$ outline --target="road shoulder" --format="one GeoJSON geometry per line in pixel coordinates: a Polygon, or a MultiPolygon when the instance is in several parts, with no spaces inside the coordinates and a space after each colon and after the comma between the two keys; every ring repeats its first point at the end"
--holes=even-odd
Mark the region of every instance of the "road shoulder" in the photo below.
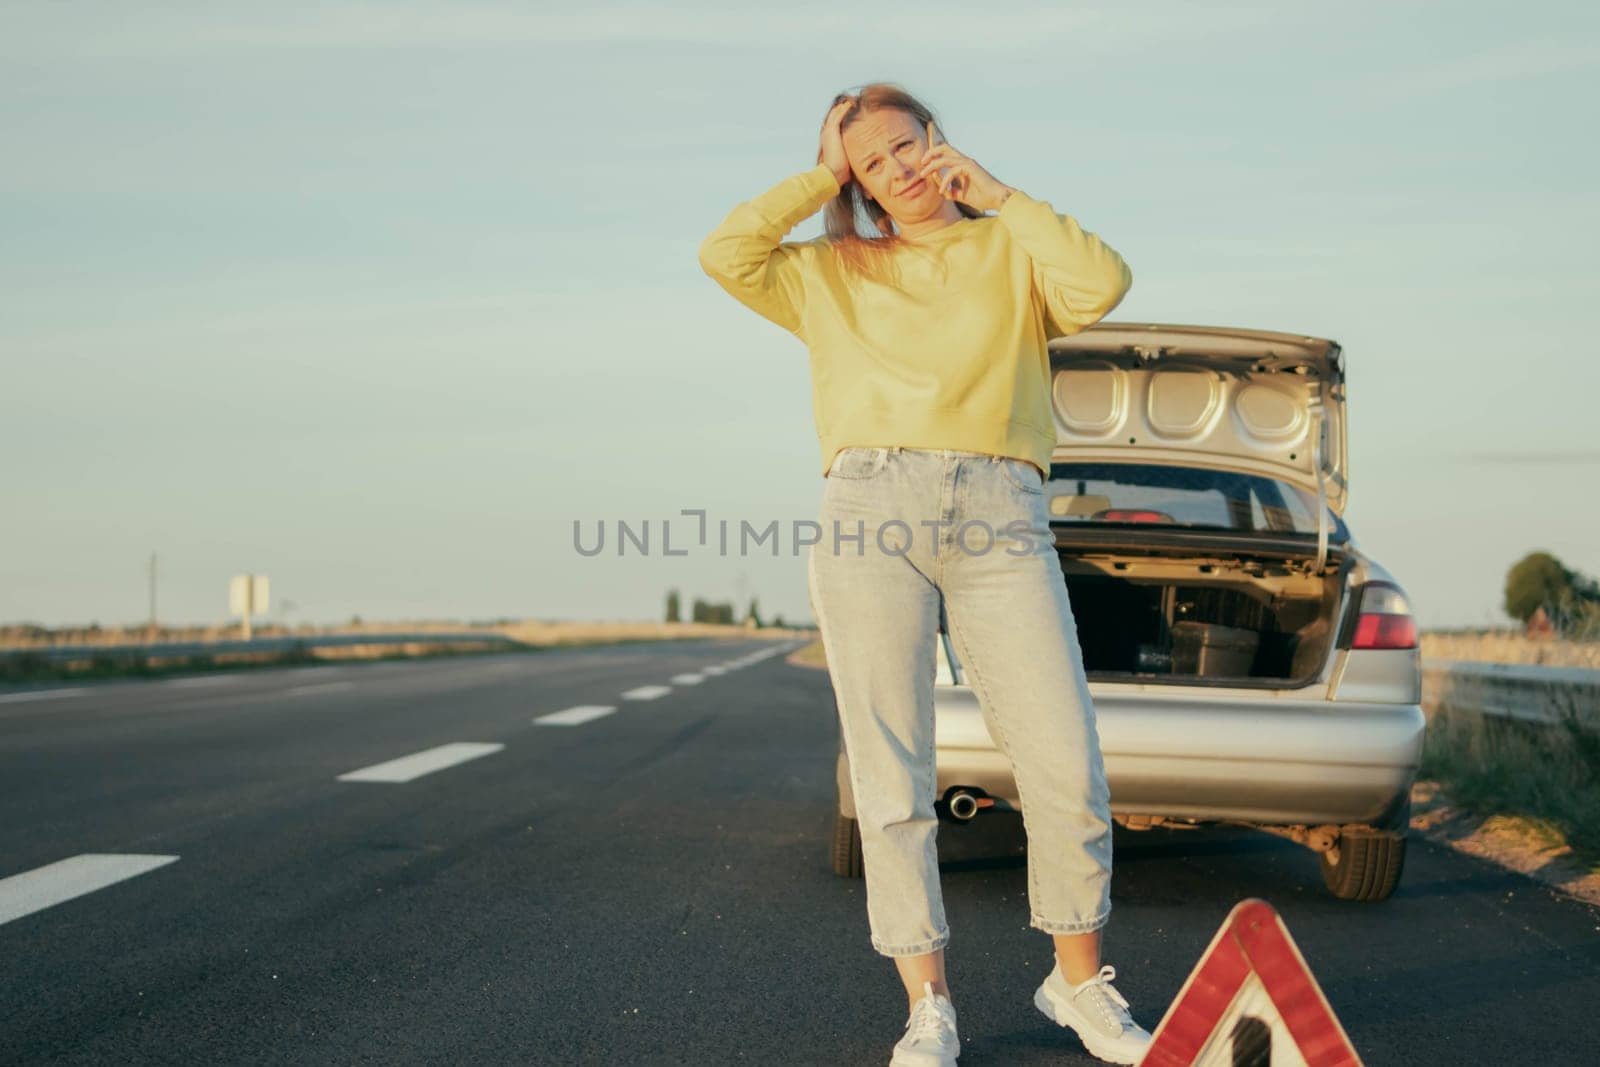
{"type": "Polygon", "coordinates": [[[1483,815],[1455,806],[1436,781],[1417,781],[1412,794],[1412,831],[1436,843],[1522,873],[1554,889],[1591,904],[1600,905],[1600,872],[1562,840],[1560,835],[1527,818],[1505,815],[1483,815]]]}

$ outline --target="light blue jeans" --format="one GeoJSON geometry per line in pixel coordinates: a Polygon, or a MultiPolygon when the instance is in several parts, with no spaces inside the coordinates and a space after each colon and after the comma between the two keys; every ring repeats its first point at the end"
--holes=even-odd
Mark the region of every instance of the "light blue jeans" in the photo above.
{"type": "Polygon", "coordinates": [[[1041,473],[1026,460],[958,450],[859,445],[839,451],[823,484],[819,542],[809,547],[808,586],[834,688],[859,825],[872,946],[885,956],[920,955],[949,943],[938,873],[934,718],[935,634],[941,614],[994,741],[1013,766],[1026,832],[1031,926],[1051,934],[1098,930],[1108,920],[1112,838],[1107,784],[1073,614],[1049,526],[1041,473]]]}

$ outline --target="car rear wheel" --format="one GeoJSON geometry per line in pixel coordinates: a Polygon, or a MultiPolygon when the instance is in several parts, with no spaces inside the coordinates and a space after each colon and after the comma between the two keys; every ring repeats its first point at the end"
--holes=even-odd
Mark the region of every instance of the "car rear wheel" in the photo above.
{"type": "Polygon", "coordinates": [[[1325,885],[1334,896],[1345,900],[1375,902],[1387,899],[1397,887],[1403,870],[1406,848],[1406,830],[1409,824],[1410,804],[1408,797],[1385,827],[1349,827],[1342,832],[1337,850],[1337,862],[1330,862],[1330,853],[1319,853],[1319,861],[1325,885]]]}
{"type": "Polygon", "coordinates": [[[835,874],[843,877],[858,878],[863,876],[863,866],[861,842],[858,821],[836,812],[831,852],[832,867],[835,874]]]}

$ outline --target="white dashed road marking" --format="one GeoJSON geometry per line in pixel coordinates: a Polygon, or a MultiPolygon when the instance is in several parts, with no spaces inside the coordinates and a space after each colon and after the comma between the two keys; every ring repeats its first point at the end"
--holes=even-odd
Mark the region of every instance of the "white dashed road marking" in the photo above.
{"type": "Polygon", "coordinates": [[[82,687],[76,688],[50,689],[0,695],[0,703],[15,703],[36,700],[47,700],[75,696],[88,691],[82,687]]]}
{"type": "Polygon", "coordinates": [[[719,666],[709,666],[702,669],[700,673],[706,675],[717,676],[726,673],[726,668],[719,666]]]}
{"type": "Polygon", "coordinates": [[[646,700],[655,699],[671,692],[671,686],[654,685],[639,687],[623,692],[620,698],[630,700],[646,700]]]}
{"type": "Polygon", "coordinates": [[[534,722],[540,725],[553,726],[576,726],[616,712],[616,706],[586,706],[577,706],[536,718],[534,722]]]}
{"type": "Polygon", "coordinates": [[[703,674],[691,673],[674,675],[670,680],[675,685],[693,685],[701,683],[704,679],[703,674]]]}
{"type": "Polygon", "coordinates": [[[0,925],[177,861],[178,855],[82,854],[0,880],[0,925]]]}
{"type": "Polygon", "coordinates": [[[505,744],[492,743],[456,742],[442,745],[407,756],[377,764],[338,776],[338,780],[345,781],[404,783],[433,772],[500,751],[505,744]]]}

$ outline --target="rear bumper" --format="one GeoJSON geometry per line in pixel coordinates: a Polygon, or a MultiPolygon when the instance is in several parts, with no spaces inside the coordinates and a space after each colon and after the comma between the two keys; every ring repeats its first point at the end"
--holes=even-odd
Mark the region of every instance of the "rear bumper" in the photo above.
{"type": "MultiPolygon", "coordinates": [[[[1148,693],[1130,697],[1095,695],[1095,711],[1114,813],[1209,821],[1235,820],[1274,825],[1373,822],[1411,787],[1419,765],[1425,721],[1420,705],[1303,700],[1251,706],[1199,695],[1152,700],[1148,693]]],[[[952,786],[974,787],[1020,808],[1009,760],[994,747],[969,689],[951,688],[937,693],[937,781],[940,794],[952,786]]]]}

